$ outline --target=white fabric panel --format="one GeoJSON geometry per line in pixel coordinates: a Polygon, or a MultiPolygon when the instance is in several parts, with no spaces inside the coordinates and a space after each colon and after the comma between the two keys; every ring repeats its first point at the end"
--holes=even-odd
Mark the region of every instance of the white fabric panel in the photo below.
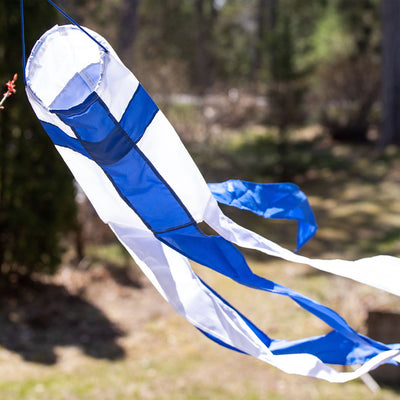
{"type": "MultiPolygon", "coordinates": [[[[26,74],[31,79],[26,83],[41,101],[45,107],[49,107],[56,97],[63,89],[76,72],[82,70],[89,65],[95,63],[102,63],[102,53],[96,43],[77,28],[73,30],[67,27],[54,26],[51,30],[47,31],[35,45],[32,51],[27,67],[26,74]]],[[[91,90],[95,89],[97,82],[93,85],[90,81],[91,90]]],[[[73,106],[77,104],[70,104],[68,108],[73,106]]]]}
{"type": "Polygon", "coordinates": [[[119,122],[125,110],[137,88],[139,83],[135,76],[112,54],[107,54],[104,58],[104,73],[101,81],[96,91],[107,106],[117,121],[119,122]],[[120,90],[122,86],[125,90],[120,90]]]}
{"type": "Polygon", "coordinates": [[[122,226],[126,225],[134,229],[147,229],[141,220],[137,215],[120,196],[104,172],[95,162],[80,154],[70,149],[63,147],[55,146],[68,166],[78,183],[82,188],[104,223],[114,223],[122,226]]]}
{"type": "Polygon", "coordinates": [[[45,122],[52,124],[56,126],[62,130],[69,136],[76,139],[76,136],[72,129],[64,123],[55,115],[48,112],[36,99],[34,95],[30,90],[28,86],[26,89],[26,93],[32,107],[40,121],[45,122]]]}
{"type": "MultiPolygon", "coordinates": [[[[110,53],[106,53],[92,39],[85,35],[76,27],[60,27],[56,25],[42,36],[40,40],[36,43],[28,60],[26,74],[29,78],[27,86],[30,97],[47,109],[78,70],[82,70],[89,65],[96,63],[101,66],[98,80],[94,82],[88,81],[87,76],[81,75],[85,79],[88,86],[86,95],[78,99],[75,104],[69,104],[64,108],[69,108],[78,104],[93,91],[97,92],[117,120],[121,118],[139,83],[135,76],[123,65],[110,45],[98,34],[88,29],[86,30],[108,49],[110,53]],[[120,86],[124,87],[123,92],[120,86]]],[[[35,110],[42,121],[54,124],[62,129],[71,136],[75,137],[71,129],[60,121],[57,117],[49,118],[48,113],[41,110],[35,104],[35,110]]]]}

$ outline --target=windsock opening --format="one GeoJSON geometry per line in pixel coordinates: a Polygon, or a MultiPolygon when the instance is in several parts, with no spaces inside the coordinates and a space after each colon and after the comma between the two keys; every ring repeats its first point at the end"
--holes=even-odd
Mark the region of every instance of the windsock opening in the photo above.
{"type": "Polygon", "coordinates": [[[45,108],[50,110],[67,109],[80,104],[99,86],[103,72],[105,52],[100,46],[89,37],[85,35],[77,28],[73,26],[60,26],[56,25],[42,36],[40,40],[36,43],[27,62],[26,73],[28,78],[26,83],[29,90],[45,108]]]}

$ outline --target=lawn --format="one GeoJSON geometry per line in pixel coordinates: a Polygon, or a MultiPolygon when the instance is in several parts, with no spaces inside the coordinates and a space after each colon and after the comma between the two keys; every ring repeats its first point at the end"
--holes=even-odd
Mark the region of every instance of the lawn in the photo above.
{"type": "MultiPolygon", "coordinates": [[[[210,341],[172,310],[132,263],[128,265],[115,244],[87,248],[87,262],[79,268],[71,266],[68,259],[55,277],[37,276],[35,284],[3,295],[0,322],[2,329],[0,353],[0,400],[100,400],[155,399],[159,400],[236,399],[379,399],[390,400],[400,397],[395,388],[385,387],[374,393],[360,380],[344,384],[332,384],[314,379],[289,375],[259,361],[223,348],[210,341]]],[[[300,253],[311,257],[328,258],[336,257],[353,259],[380,253],[400,256],[400,159],[396,148],[380,152],[368,145],[331,145],[323,139],[314,140],[312,146],[304,148],[304,138],[299,134],[299,140],[293,142],[288,164],[298,163],[298,170],[292,177],[308,195],[320,228],[316,236],[300,253]]],[[[316,271],[308,267],[246,252],[250,265],[256,273],[297,290],[338,311],[359,332],[366,333],[366,319],[370,310],[388,310],[400,313],[400,304],[396,297],[351,281],[316,271]]],[[[210,285],[272,337],[290,339],[327,332],[327,327],[287,299],[245,288],[201,266],[193,265],[197,273],[210,285]]],[[[215,169],[209,167],[206,172],[207,179],[255,176],[258,180],[271,181],[276,172],[267,152],[274,154],[274,141],[254,132],[230,136],[225,148],[226,160],[221,154],[215,169]],[[252,145],[259,150],[250,157],[252,145]],[[229,164],[234,156],[236,164],[229,164]],[[260,143],[267,145],[262,151],[260,143]]],[[[296,225],[281,221],[264,221],[248,214],[225,210],[237,221],[290,248],[294,248],[296,225]]],[[[203,171],[210,154],[195,153],[196,159],[203,171]]]]}

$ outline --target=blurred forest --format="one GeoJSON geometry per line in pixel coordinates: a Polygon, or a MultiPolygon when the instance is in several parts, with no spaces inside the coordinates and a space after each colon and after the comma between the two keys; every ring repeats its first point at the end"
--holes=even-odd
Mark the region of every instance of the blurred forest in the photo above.
{"type": "MultiPolygon", "coordinates": [[[[398,51],[383,51],[398,44],[400,33],[398,2],[387,0],[315,0],[306,2],[298,0],[61,0],[57,3],[79,23],[97,31],[108,39],[127,66],[132,70],[169,118],[208,179],[228,178],[235,174],[251,179],[304,181],[305,174],[310,168],[310,150],[316,143],[315,135],[310,133],[300,145],[293,145],[299,129],[317,126],[333,147],[340,143],[362,143],[377,149],[399,142],[397,109],[399,72],[398,51]],[[240,151],[232,150],[234,141],[242,143],[240,151]]],[[[54,272],[61,261],[63,243],[74,241],[78,259],[84,257],[85,232],[91,224],[90,206],[75,201],[83,198],[74,189],[72,180],[34,116],[25,98],[21,78],[17,85],[17,94],[10,98],[0,116],[0,270],[6,284],[18,275],[39,271],[54,272]]],[[[19,11],[14,1],[0,0],[0,7],[0,76],[5,83],[16,71],[21,76],[21,50],[19,11]]],[[[27,52],[45,30],[54,25],[68,22],[45,1],[25,0],[27,52]]],[[[108,241],[109,235],[97,227],[92,230],[92,238],[108,241]]]]}

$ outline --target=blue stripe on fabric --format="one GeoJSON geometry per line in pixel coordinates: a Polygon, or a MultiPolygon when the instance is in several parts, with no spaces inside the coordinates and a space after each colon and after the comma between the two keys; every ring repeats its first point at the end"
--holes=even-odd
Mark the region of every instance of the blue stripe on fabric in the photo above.
{"type": "MultiPolygon", "coordinates": [[[[244,285],[277,294],[288,296],[302,307],[322,320],[334,329],[343,339],[340,343],[344,340],[349,341],[352,345],[351,349],[352,357],[358,361],[367,360],[383,350],[389,350],[389,347],[371,339],[367,340],[352,329],[341,316],[334,311],[299,293],[253,273],[248,266],[243,256],[233,244],[218,236],[207,236],[202,233],[197,226],[191,226],[156,235],[161,241],[193,260],[214,270],[244,285]]],[[[343,352],[336,357],[342,360],[346,359],[350,351],[348,345],[336,350],[343,352]]],[[[305,340],[303,348],[307,353],[307,340],[305,340]]],[[[312,344],[308,350],[313,351],[312,344]]],[[[289,341],[286,346],[291,346],[289,341]]],[[[316,339],[312,338],[311,343],[316,339]]]]}
{"type": "Polygon", "coordinates": [[[89,154],[78,140],[68,135],[58,127],[52,124],[42,121],[40,121],[43,127],[48,135],[55,145],[69,148],[89,158],[91,158],[89,154]]]}
{"type": "Polygon", "coordinates": [[[297,247],[296,252],[309,240],[313,237],[317,229],[315,218],[306,196],[299,188],[298,186],[291,183],[280,183],[262,184],[238,180],[230,180],[220,183],[209,183],[208,186],[211,191],[218,202],[238,208],[248,210],[265,218],[286,219],[298,221],[297,247]]]}
{"type": "Polygon", "coordinates": [[[158,107],[147,93],[140,83],[135,93],[127,107],[125,112],[120,122],[121,126],[133,141],[137,143],[140,139],[158,111],[158,107]]]}
{"type": "MultiPolygon", "coordinates": [[[[194,220],[175,194],[121,126],[110,113],[103,101],[94,92],[81,105],[66,111],[52,111],[59,116],[65,124],[71,127],[88,153],[102,168],[120,195],[131,208],[138,214],[149,229],[156,232],[161,232],[178,227],[193,224],[194,220]],[[98,136],[104,139],[97,142],[94,132],[99,131],[98,136]],[[107,135],[102,131],[107,130],[107,135]],[[90,138],[95,141],[88,141],[90,138]]],[[[153,108],[136,108],[135,112],[146,109],[151,111],[134,116],[136,133],[139,133],[138,128],[146,131],[153,108]]],[[[144,91],[138,89],[133,98],[139,98],[148,96],[144,91]]],[[[142,137],[143,132],[137,135],[142,137]]],[[[130,103],[135,105],[135,100],[130,103]]]]}
{"type": "Polygon", "coordinates": [[[306,353],[311,354],[317,357],[323,362],[328,364],[345,365],[361,365],[381,352],[387,350],[387,347],[380,349],[377,341],[373,346],[366,343],[362,345],[356,344],[336,331],[333,331],[325,335],[292,341],[278,340],[273,340],[271,344],[270,349],[275,355],[279,355],[301,353],[306,353]]]}
{"type": "Polygon", "coordinates": [[[133,147],[133,143],[127,135],[126,135],[118,124],[114,128],[103,141],[95,143],[90,142],[81,140],[83,145],[91,156],[100,164],[107,165],[115,163],[125,156],[133,147]]]}
{"type": "MultiPolygon", "coordinates": [[[[305,354],[309,354],[315,356],[325,364],[340,365],[359,365],[379,354],[379,351],[373,351],[366,354],[350,341],[344,338],[334,331],[324,336],[304,339],[299,344],[284,340],[272,341],[273,345],[269,348],[274,355],[305,354]],[[275,343],[279,343],[279,346],[274,346],[275,343]]],[[[228,344],[216,337],[200,329],[197,329],[207,337],[222,346],[243,354],[248,354],[228,344]]]]}
{"type": "Polygon", "coordinates": [[[113,164],[109,165],[103,165],[102,168],[112,180],[120,193],[124,196],[129,205],[133,206],[136,211],[149,227],[153,231],[164,231],[171,228],[194,223],[193,219],[176,199],[169,188],[148,164],[138,149],[135,146],[124,158],[113,164]]]}
{"type": "MultiPolygon", "coordinates": [[[[311,354],[317,357],[323,362],[328,364],[345,365],[352,365],[361,364],[379,353],[378,347],[383,351],[387,348],[379,342],[373,341],[369,338],[361,335],[367,342],[371,343],[371,346],[365,345],[362,348],[336,331],[332,331],[325,335],[290,341],[270,338],[262,331],[203,281],[201,282],[221,301],[227,306],[237,312],[243,320],[256,336],[272,351],[274,355],[293,354],[298,353],[311,354]]],[[[226,343],[212,335],[200,329],[199,330],[206,336],[217,343],[232,350],[246,354],[248,354],[226,343]]],[[[390,345],[390,349],[397,349],[400,345],[390,345]]]]}
{"type": "Polygon", "coordinates": [[[158,107],[156,105],[140,84],[138,87],[127,108],[119,124],[101,99],[94,91],[80,104],[67,110],[53,110],[52,112],[59,116],[62,121],[67,124],[74,127],[74,130],[88,153],[101,164],[108,165],[116,162],[126,155],[132,148],[134,143],[140,139],[158,111],[158,107]],[[93,124],[93,116],[97,119],[96,124],[93,124]],[[101,129],[97,129],[100,125],[101,129]]]}
{"type": "Polygon", "coordinates": [[[85,142],[91,142],[94,144],[104,141],[118,124],[96,92],[92,92],[82,103],[67,110],[52,110],[52,112],[59,116],[62,121],[73,127],[79,139],[85,142]]]}

